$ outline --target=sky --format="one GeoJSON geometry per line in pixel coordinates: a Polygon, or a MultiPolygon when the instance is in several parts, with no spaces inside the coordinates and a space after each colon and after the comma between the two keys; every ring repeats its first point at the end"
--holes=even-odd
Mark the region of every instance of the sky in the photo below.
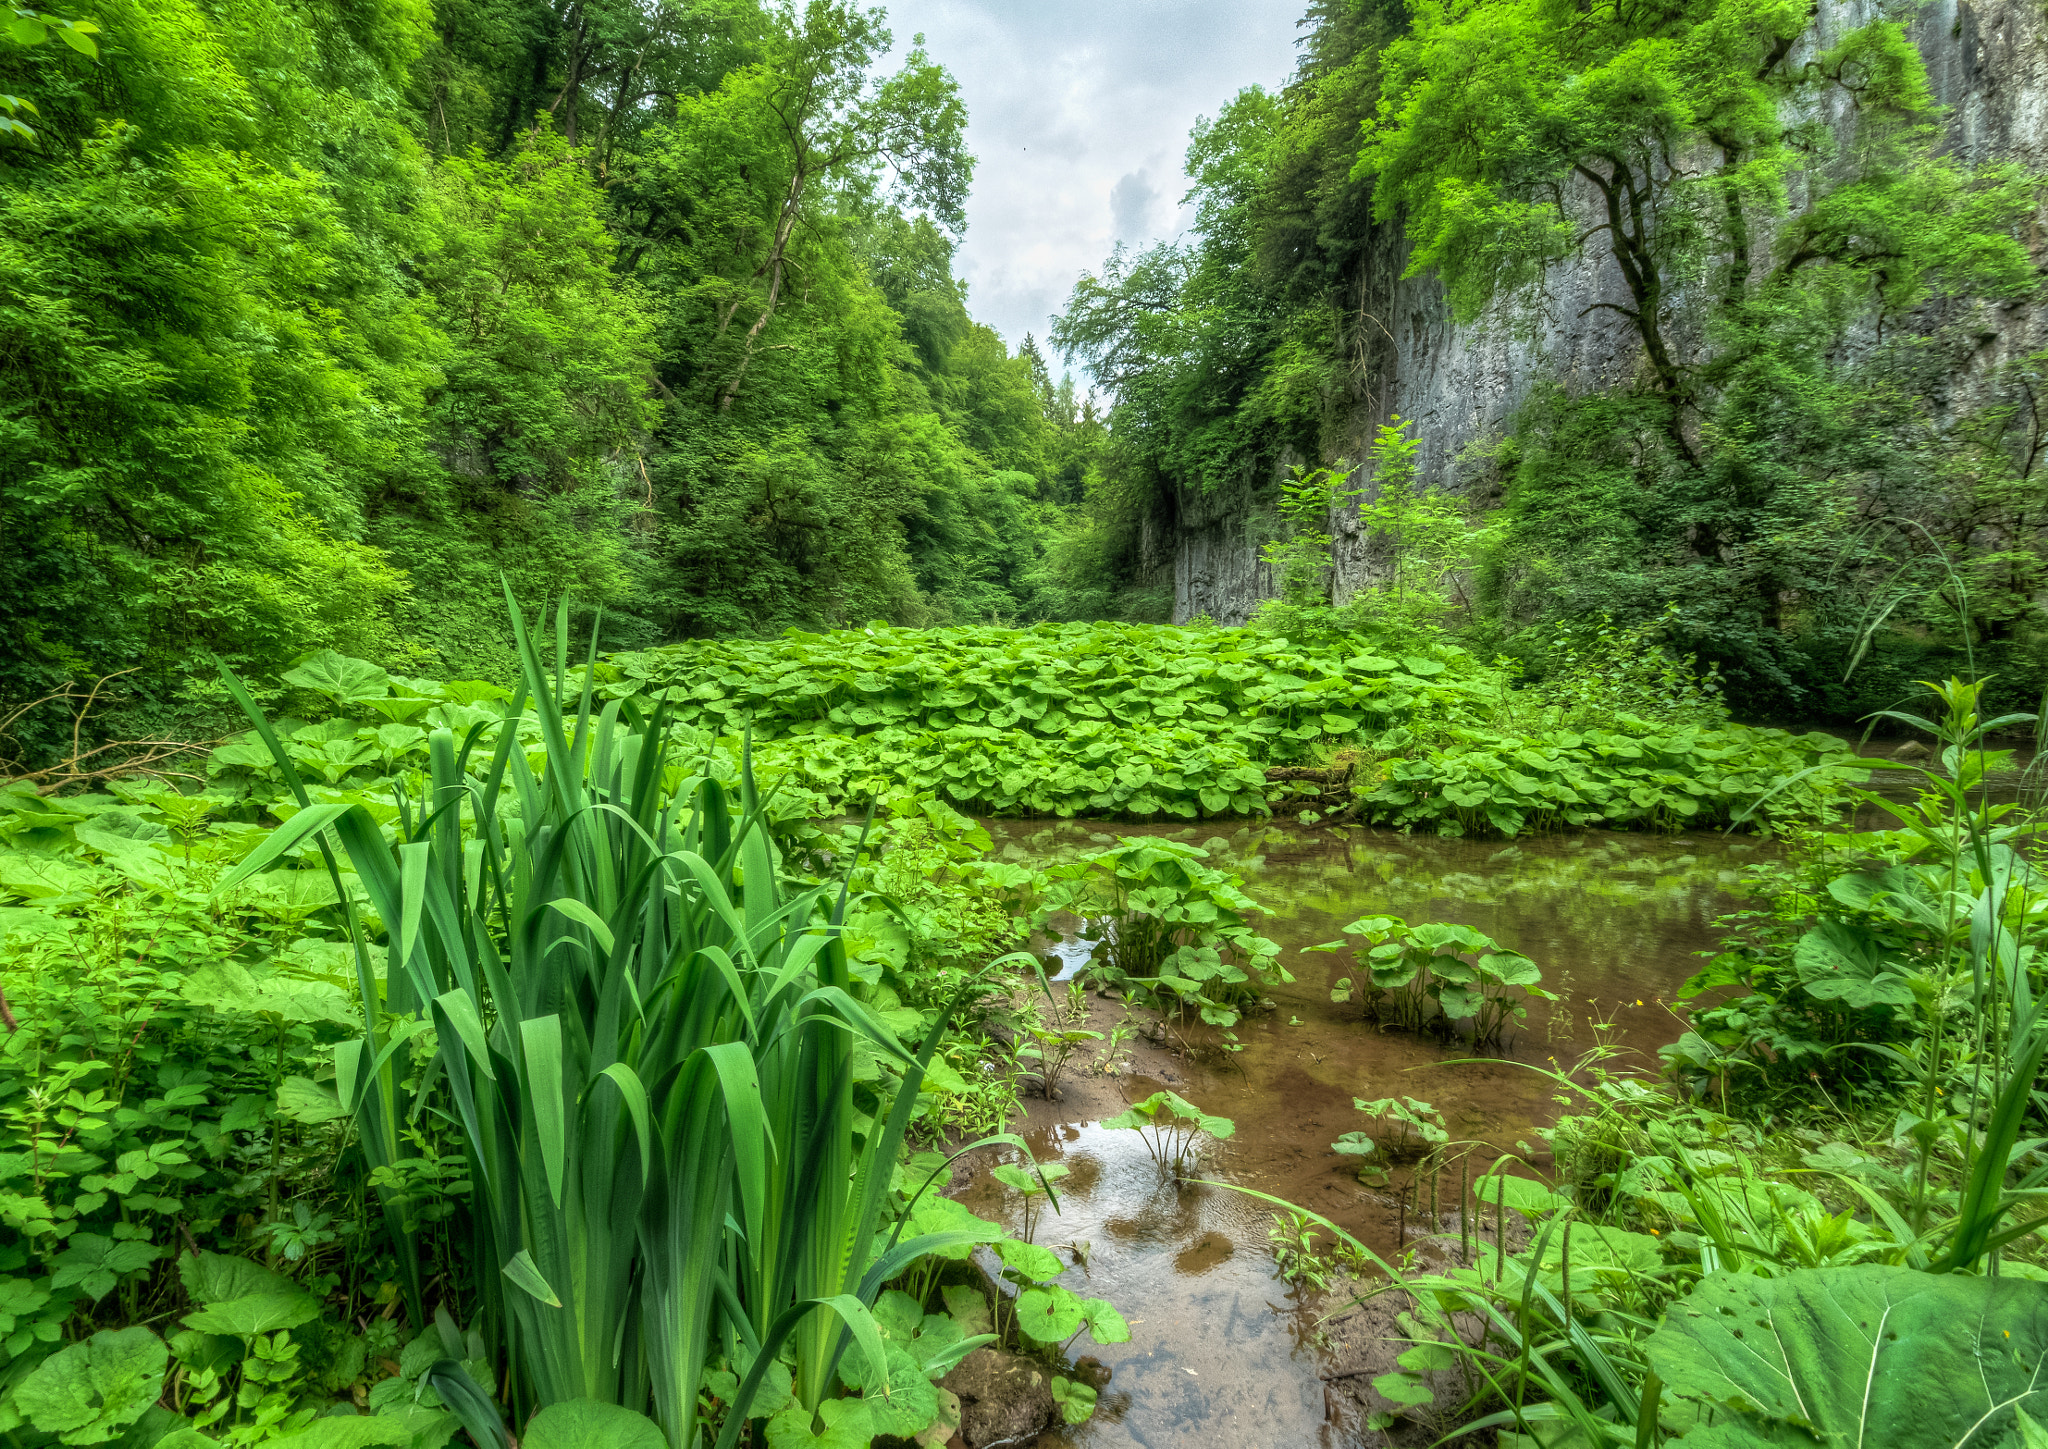
{"type": "Polygon", "coordinates": [[[1254,83],[1275,89],[1292,72],[1302,0],[884,0],[899,50],[923,32],[929,53],[956,76],[970,114],[968,144],[978,160],[956,272],[967,281],[969,311],[1015,346],[1030,332],[1043,343],[1050,315],[1060,310],[1081,272],[1095,270],[1119,240],[1137,247],[1178,235],[1192,217],[1179,203],[1187,187],[1182,165],[1189,130],[1198,116],[1212,116],[1239,90],[1254,83]]]}

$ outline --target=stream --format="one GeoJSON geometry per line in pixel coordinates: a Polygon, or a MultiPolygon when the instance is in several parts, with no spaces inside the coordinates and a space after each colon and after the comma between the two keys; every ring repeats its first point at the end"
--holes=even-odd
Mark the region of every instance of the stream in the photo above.
{"type": "MultiPolygon", "coordinates": [[[[1038,1160],[1065,1163],[1058,1215],[1040,1208],[1032,1235],[1047,1246],[1086,1244],[1087,1259],[1060,1279],[1083,1294],[1110,1297],[1132,1323],[1132,1342],[1107,1348],[1078,1345],[1111,1370],[1093,1419],[1039,1438],[1040,1446],[1233,1446],[1238,1449],[1361,1443],[1360,1400],[1325,1385],[1334,1358],[1311,1307],[1278,1275],[1267,1237],[1272,1207],[1225,1188],[1168,1184],[1136,1134],[1093,1125],[1163,1086],[1236,1123],[1235,1135],[1204,1157],[1204,1173],[1297,1202],[1330,1217],[1387,1258],[1419,1232],[1400,1206],[1406,1171],[1381,1188],[1367,1187],[1329,1146],[1340,1134],[1368,1126],[1352,1097],[1414,1096],[1442,1110],[1454,1141],[1477,1143],[1473,1173],[1503,1150],[1547,1162],[1538,1130],[1560,1111],[1553,1084],[1518,1063],[1570,1062],[1604,1036],[1655,1065],[1655,1049],[1684,1030],[1667,1003],[1719,937],[1714,918],[1739,906],[1739,872],[1769,846],[1749,837],[1583,832],[1508,843],[1264,825],[1221,836],[1210,826],[1115,828],[1120,835],[1155,834],[1201,846],[1275,913],[1262,924],[1297,980],[1271,989],[1278,1009],[1242,1023],[1243,1051],[1221,1064],[1142,1051],[1135,1069],[1118,1077],[1088,1070],[1095,1051],[1070,1063],[1059,1101],[1030,1098],[1024,1131],[1038,1160]],[[1330,985],[1357,970],[1349,954],[1302,954],[1367,912],[1468,924],[1536,960],[1558,1002],[1531,1001],[1528,1019],[1494,1058],[1447,1065],[1458,1052],[1434,1038],[1383,1032],[1363,1020],[1358,1004],[1332,1004],[1330,985]]],[[[999,849],[1017,859],[1051,860],[1113,842],[1114,836],[1084,823],[987,822],[999,849]]],[[[1019,1199],[981,1169],[958,1194],[972,1209],[1021,1230],[1019,1199]]],[[[1086,960],[1086,942],[1053,943],[1048,963],[1069,974],[1086,960]]],[[[1090,1027],[1107,1032],[1123,1014],[1121,1003],[1091,997],[1090,1027]]]]}

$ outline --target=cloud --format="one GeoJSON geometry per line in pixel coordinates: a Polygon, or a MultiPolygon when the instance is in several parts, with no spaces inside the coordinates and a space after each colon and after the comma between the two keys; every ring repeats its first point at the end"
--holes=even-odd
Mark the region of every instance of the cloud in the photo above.
{"type": "Polygon", "coordinates": [[[1143,169],[1127,173],[1119,179],[1109,195],[1114,241],[1141,248],[1154,237],[1154,214],[1162,193],[1151,183],[1149,171],[1143,169]]]}
{"type": "Polygon", "coordinates": [[[1293,71],[1296,23],[1306,0],[896,0],[887,7],[900,50],[920,31],[932,56],[955,74],[970,112],[968,141],[979,162],[957,269],[968,284],[970,309],[1015,345],[1028,332],[1041,336],[1082,272],[1097,269],[1118,239],[1139,244],[1175,234],[1190,218],[1178,204],[1187,184],[1181,169],[1189,128],[1249,84],[1277,86],[1293,71]]]}

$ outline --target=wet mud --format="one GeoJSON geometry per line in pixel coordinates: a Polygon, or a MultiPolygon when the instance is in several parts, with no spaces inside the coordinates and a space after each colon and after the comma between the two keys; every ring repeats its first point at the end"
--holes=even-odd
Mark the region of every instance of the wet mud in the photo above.
{"type": "MultiPolygon", "coordinates": [[[[1079,1247],[1063,1283],[1115,1301],[1133,1325],[1130,1344],[1073,1350],[1097,1356],[1111,1373],[1092,1421],[1040,1437],[1041,1446],[1336,1446],[1386,1442],[1363,1428],[1371,1374],[1391,1368],[1392,1301],[1381,1298],[1362,1310],[1295,1290],[1278,1276],[1268,1236],[1274,1208],[1221,1182],[1284,1198],[1332,1218],[1382,1256],[1455,1252],[1461,1153],[1475,1176],[1503,1152],[1546,1164],[1540,1129],[1562,1112],[1556,1083],[1528,1068],[1570,1064],[1598,1040],[1612,1041],[1654,1070],[1656,1049],[1685,1029],[1675,993],[1719,939],[1716,916],[1738,907],[1741,869],[1770,847],[1751,838],[1584,833],[1512,844],[1268,826],[1221,834],[1199,827],[1116,831],[1163,835],[1204,847],[1274,913],[1262,922],[1296,981],[1271,988],[1274,1008],[1240,1024],[1241,1052],[1219,1052],[1213,1033],[1136,1035],[1109,1061],[1098,1043],[1071,1062],[1055,1100],[1028,1098],[1024,1131],[1036,1156],[1068,1165],[1057,1214],[1040,1210],[1033,1235],[1045,1245],[1079,1247]],[[1502,1049],[1479,1057],[1455,1041],[1376,1029],[1356,1003],[1332,1003],[1331,984],[1357,970],[1350,956],[1303,953],[1367,912],[1469,924],[1537,961],[1557,1003],[1536,1002],[1502,1049]],[[1368,1127],[1353,1098],[1416,1097],[1444,1112],[1455,1164],[1435,1177],[1436,1220],[1449,1236],[1427,1244],[1432,1186],[1407,1164],[1369,1185],[1329,1145],[1343,1133],[1368,1127]],[[1237,1125],[1201,1162],[1205,1183],[1170,1182],[1134,1133],[1095,1125],[1162,1087],[1237,1125]]],[[[1050,860],[1109,843],[1115,836],[1096,827],[992,822],[999,847],[1023,859],[1050,860]]],[[[1022,1208],[982,1161],[960,1175],[954,1192],[978,1212],[1019,1228],[1022,1208]]],[[[1091,991],[1086,1023],[1097,1032],[1154,1027],[1147,1015],[1091,991]]],[[[1086,965],[1086,941],[1046,942],[1048,966],[1066,976],[1086,965]]]]}

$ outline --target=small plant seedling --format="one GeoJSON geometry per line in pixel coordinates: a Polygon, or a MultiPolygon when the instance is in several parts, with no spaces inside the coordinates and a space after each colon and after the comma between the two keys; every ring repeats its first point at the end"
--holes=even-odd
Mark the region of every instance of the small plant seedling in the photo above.
{"type": "Polygon", "coordinates": [[[1057,1200],[1050,1185],[1069,1174],[1070,1169],[1062,1163],[1043,1163],[1031,1168],[1005,1162],[996,1166],[991,1173],[997,1180],[1022,1195],[1024,1202],[1022,1237],[1027,1242],[1031,1240],[1037,1204],[1040,1199],[1051,1199],[1057,1212],[1057,1200]]]}
{"type": "Polygon", "coordinates": [[[1128,1014],[1112,1028],[1107,1039],[1107,1047],[1096,1060],[1095,1067],[1098,1072],[1113,1075],[1118,1071],[1117,1061],[1126,1044],[1138,1031],[1128,1014]]]}
{"type": "Polygon", "coordinates": [[[1448,1142],[1449,1134],[1442,1114],[1429,1104],[1410,1097],[1389,1097],[1369,1101],[1354,1097],[1354,1108],[1376,1118],[1375,1138],[1360,1132],[1348,1133],[1332,1146],[1339,1152],[1364,1156],[1376,1148],[1385,1159],[1394,1160],[1423,1156],[1448,1142]]]}
{"type": "Polygon", "coordinates": [[[1356,1170],[1359,1181],[1372,1186],[1384,1185],[1387,1179],[1387,1171],[1377,1159],[1377,1143],[1364,1131],[1353,1131],[1342,1134],[1331,1146],[1337,1154],[1361,1159],[1356,1170]]]}
{"type": "Polygon", "coordinates": [[[1340,1239],[1326,1252],[1320,1245],[1321,1232],[1313,1215],[1302,1209],[1290,1209],[1285,1212],[1273,1214],[1267,1235],[1283,1280],[1297,1286],[1307,1284],[1319,1293],[1326,1292],[1341,1270],[1360,1267],[1364,1260],[1340,1239]]]}
{"type": "Polygon", "coordinates": [[[1075,1053],[1086,1043],[1103,1039],[1103,1033],[1088,1029],[1044,1024],[1036,1020],[1027,1020],[1021,1025],[1029,1040],[1017,1048],[1016,1055],[1020,1061],[1034,1061],[1042,1093],[1049,1101],[1053,1097],[1058,1079],[1075,1053]]]}
{"type": "Polygon", "coordinates": [[[1202,1149],[1203,1139],[1222,1140],[1234,1135],[1235,1125],[1231,1119],[1210,1115],[1171,1091],[1160,1091],[1100,1124],[1104,1128],[1136,1130],[1161,1171],[1176,1179],[1182,1179],[1202,1149]]]}

